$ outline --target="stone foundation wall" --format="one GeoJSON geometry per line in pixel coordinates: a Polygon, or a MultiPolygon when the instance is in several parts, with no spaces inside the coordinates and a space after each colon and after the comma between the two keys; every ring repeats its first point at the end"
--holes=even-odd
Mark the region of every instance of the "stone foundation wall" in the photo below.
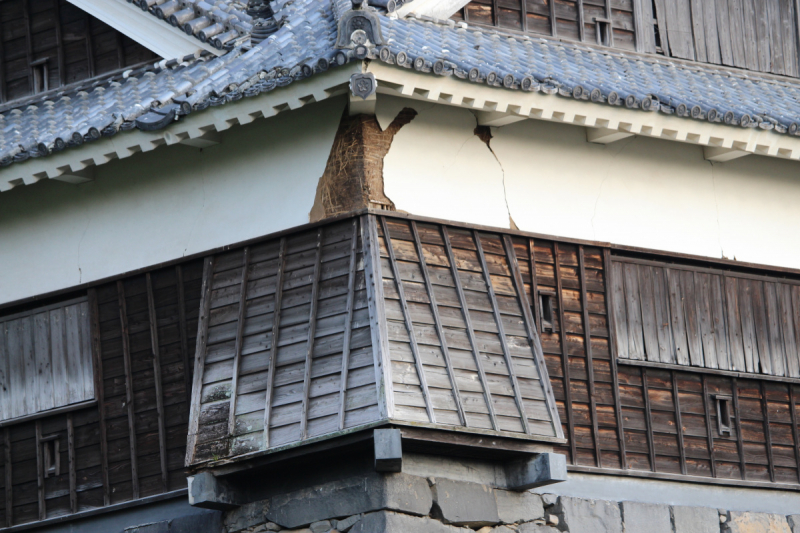
{"type": "Polygon", "coordinates": [[[475,482],[401,474],[358,476],[276,496],[228,512],[225,517],[225,533],[293,532],[298,533],[471,533],[629,533],[800,533],[800,514],[788,516],[773,514],[732,511],[701,507],[680,506],[624,501],[594,500],[528,492],[518,493],[475,482]]]}

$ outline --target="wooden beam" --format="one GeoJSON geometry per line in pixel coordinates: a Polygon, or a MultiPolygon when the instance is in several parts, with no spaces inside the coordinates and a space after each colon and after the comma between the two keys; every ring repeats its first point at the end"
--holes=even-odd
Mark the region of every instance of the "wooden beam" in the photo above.
{"type": "Polygon", "coordinates": [[[322,243],[324,226],[319,226],[317,230],[315,260],[310,301],[309,322],[306,352],[304,371],[303,392],[303,397],[301,407],[301,417],[300,426],[301,440],[307,439],[308,435],[308,417],[311,383],[311,373],[313,361],[313,352],[317,322],[317,314],[319,295],[319,286],[321,266],[322,243]]]}
{"type": "Polygon", "coordinates": [[[246,315],[246,307],[247,287],[249,275],[250,257],[250,247],[245,247],[243,251],[243,263],[239,294],[239,303],[234,351],[234,359],[232,372],[231,397],[229,405],[228,436],[232,437],[234,435],[236,416],[235,416],[238,394],[238,381],[239,377],[242,353],[244,324],[246,315]]]}
{"type": "Polygon", "coordinates": [[[584,328],[584,338],[588,387],[589,391],[590,411],[593,438],[595,446],[596,462],[597,467],[602,467],[601,454],[601,449],[599,439],[599,430],[597,416],[596,396],[594,384],[593,361],[591,333],[588,307],[587,288],[586,282],[584,249],[583,245],[578,245],[578,252],[579,273],[582,316],[584,328]]]}
{"type": "Polygon", "coordinates": [[[585,39],[585,21],[583,0],[577,0],[577,6],[576,4],[577,12],[577,19],[579,36],[579,40],[584,43],[585,39]]]}
{"type": "Polygon", "coordinates": [[[545,400],[553,425],[555,435],[560,438],[564,438],[563,429],[561,425],[554,396],[545,361],[541,343],[532,314],[530,303],[526,299],[524,284],[518,262],[511,239],[508,235],[504,235],[503,240],[506,256],[512,275],[512,279],[523,315],[523,320],[534,355],[534,362],[542,389],[545,395],[545,400]]]}
{"type": "Polygon", "coordinates": [[[1,36],[0,38],[0,103],[5,103],[7,100],[6,91],[5,70],[6,66],[5,61],[4,44],[1,36]]]}
{"type": "Polygon", "coordinates": [[[475,334],[462,283],[446,226],[441,226],[441,230],[448,261],[451,267],[451,273],[453,277],[455,286],[466,327],[477,369],[480,382],[484,393],[484,396],[493,430],[499,429],[494,408],[494,406],[477,340],[475,334]]]}
{"type": "Polygon", "coordinates": [[[391,419],[394,415],[394,398],[391,361],[388,337],[388,326],[386,316],[382,267],[380,255],[380,245],[377,233],[377,218],[373,215],[363,215],[360,219],[360,226],[364,264],[365,281],[368,304],[376,383],[376,397],[381,418],[387,418],[391,419]]]}
{"type": "Polygon", "coordinates": [[[387,250],[389,255],[389,262],[396,284],[401,307],[405,324],[408,334],[421,389],[430,423],[436,423],[436,420],[427,383],[425,372],[416,338],[410,313],[408,307],[403,284],[400,274],[391,240],[386,222],[384,217],[379,218],[383,232],[387,250]]]}
{"type": "Polygon", "coordinates": [[[562,359],[562,367],[564,387],[565,409],[567,415],[568,427],[568,444],[570,451],[570,461],[575,465],[577,452],[574,434],[574,420],[572,408],[571,393],[571,383],[568,351],[565,327],[565,322],[563,308],[563,296],[562,277],[560,269],[559,252],[558,242],[554,242],[552,247],[554,264],[554,273],[556,285],[556,292],[558,304],[559,326],[559,331],[562,359]]]}
{"type": "Polygon", "coordinates": [[[161,474],[162,479],[163,491],[167,493],[169,485],[168,478],[165,418],[160,349],[158,330],[158,322],[155,305],[154,294],[152,284],[151,273],[146,273],[146,285],[148,304],[148,314],[150,326],[151,340],[151,351],[153,358],[154,384],[155,389],[159,436],[159,443],[161,474]]]}
{"type": "Polygon", "coordinates": [[[508,341],[502,319],[493,285],[486,261],[484,252],[479,233],[474,229],[472,233],[476,246],[480,263],[483,273],[483,277],[488,289],[489,298],[492,304],[493,312],[498,330],[498,334],[502,348],[517,406],[520,414],[521,422],[524,433],[531,434],[531,431],[520,389],[512,356],[508,345],[508,341]]]}
{"type": "Polygon", "coordinates": [[[33,94],[36,92],[34,84],[33,71],[31,65],[33,61],[32,35],[31,31],[30,14],[30,9],[29,0],[23,0],[23,11],[25,31],[26,47],[26,60],[27,62],[26,67],[28,75],[29,93],[33,94]]]}
{"type": "Polygon", "coordinates": [[[129,330],[124,286],[122,281],[117,281],[117,285],[118,301],[121,325],[123,355],[127,413],[129,436],[130,459],[131,463],[132,483],[133,499],[139,499],[139,493],[138,464],[134,397],[133,393],[132,372],[130,349],[129,330]]]}
{"type": "Polygon", "coordinates": [[[176,264],[175,268],[177,284],[178,304],[180,334],[181,350],[181,354],[184,367],[183,371],[185,384],[185,392],[187,405],[187,409],[191,409],[191,403],[192,385],[190,360],[188,351],[187,324],[185,304],[185,294],[183,276],[183,267],[176,264]]]}
{"type": "Polygon", "coordinates": [[[37,420],[35,423],[35,437],[36,457],[37,471],[36,469],[37,478],[38,512],[39,520],[43,520],[47,518],[46,504],[45,499],[44,474],[44,469],[42,447],[42,440],[41,421],[37,420]]]}
{"type": "Polygon", "coordinates": [[[680,459],[681,474],[685,475],[687,474],[686,453],[684,441],[683,428],[677,379],[675,371],[670,371],[672,384],[676,426],[680,459]]]}
{"type": "Polygon", "coordinates": [[[85,11],[83,11],[83,18],[85,26],[86,35],[85,39],[87,58],[88,71],[89,73],[88,77],[92,79],[95,75],[95,63],[94,52],[92,43],[91,20],[89,14],[85,11]]]}
{"type": "Polygon", "coordinates": [[[277,362],[278,340],[280,325],[281,310],[283,289],[283,279],[285,267],[286,245],[286,237],[282,237],[280,241],[280,248],[278,260],[279,264],[276,279],[276,290],[274,298],[272,333],[270,352],[270,361],[268,370],[266,396],[265,401],[264,424],[264,449],[269,449],[269,427],[271,415],[272,401],[274,392],[275,370],[275,366],[277,362]]]}
{"type": "Polygon", "coordinates": [[[736,424],[737,439],[738,451],[740,460],[741,478],[742,480],[746,480],[746,462],[744,453],[743,440],[741,432],[741,423],[738,399],[738,382],[736,378],[731,378],[732,393],[736,424]]]}
{"type": "Polygon", "coordinates": [[[704,159],[708,161],[719,162],[725,162],[751,155],[750,152],[734,149],[725,148],[708,146],[704,146],[703,149],[704,155],[704,159]]]}
{"type": "Polygon", "coordinates": [[[711,474],[715,479],[717,476],[712,424],[710,410],[708,404],[710,397],[708,391],[707,376],[703,374],[701,377],[703,392],[703,399],[704,411],[707,435],[707,444],[709,452],[711,474]]]}
{"type": "Polygon", "coordinates": [[[340,376],[340,392],[339,419],[338,426],[339,430],[344,430],[346,407],[347,385],[349,373],[350,350],[353,312],[354,308],[357,249],[358,233],[358,219],[353,218],[349,261],[347,298],[345,312],[346,316],[345,319],[342,358],[342,364],[340,376]]]}
{"type": "Polygon", "coordinates": [[[523,33],[527,33],[528,29],[527,20],[527,0],[520,0],[521,16],[521,29],[523,33]]]}
{"type": "Polygon", "coordinates": [[[538,292],[538,282],[536,269],[535,248],[535,243],[533,238],[525,238],[528,242],[528,250],[531,280],[531,305],[534,313],[535,321],[535,325],[537,329],[537,337],[541,329],[541,312],[539,307],[538,292]]]}
{"type": "Polygon", "coordinates": [[[425,286],[430,299],[430,304],[434,319],[434,323],[440,343],[445,366],[452,388],[452,392],[461,424],[466,427],[470,427],[466,416],[462,400],[451,359],[447,342],[439,312],[439,308],[431,281],[416,223],[414,220],[410,221],[412,235],[419,260],[425,286]]]}
{"type": "Polygon", "coordinates": [[[649,389],[647,377],[647,368],[641,366],[641,373],[643,397],[645,407],[646,429],[651,468],[653,472],[657,472],[656,458],[653,433],[653,423],[650,400],[649,397],[649,389]]]}
{"type": "Polygon", "coordinates": [[[75,443],[73,413],[67,413],[67,429],[68,451],[69,475],[70,510],[73,514],[78,512],[77,481],[76,466],[75,443]]]}
{"type": "Polygon", "coordinates": [[[775,482],[775,468],[771,435],[770,431],[769,414],[769,408],[766,393],[765,382],[760,380],[761,403],[762,407],[764,435],[767,452],[768,464],[770,479],[771,482],[775,482]]]}
{"type": "Polygon", "coordinates": [[[186,465],[192,464],[194,460],[201,407],[202,381],[205,363],[205,355],[208,336],[208,327],[210,311],[212,278],[216,259],[212,256],[204,259],[204,265],[201,289],[200,311],[198,319],[198,329],[195,352],[195,364],[191,396],[190,415],[188,426],[188,433],[186,455],[186,465]]]}
{"type": "Polygon", "coordinates": [[[551,32],[551,37],[557,37],[558,34],[557,29],[557,20],[555,6],[555,2],[553,1],[548,2],[549,6],[549,12],[551,32]]]}
{"type": "Polygon", "coordinates": [[[91,325],[92,343],[92,358],[94,367],[95,389],[95,397],[97,401],[99,416],[100,444],[104,505],[107,506],[111,504],[108,459],[107,433],[104,396],[104,374],[102,358],[102,348],[100,334],[99,307],[95,288],[88,290],[89,309],[91,325]]]}
{"type": "Polygon", "coordinates": [[[124,45],[121,32],[115,30],[115,44],[117,52],[117,61],[118,69],[122,69],[125,65],[125,60],[124,45]]]}
{"type": "Polygon", "coordinates": [[[616,423],[617,423],[618,441],[619,445],[621,469],[626,470],[628,469],[621,409],[621,405],[619,389],[619,377],[618,373],[616,344],[614,336],[616,331],[615,319],[613,311],[613,291],[608,288],[611,287],[610,279],[611,273],[611,263],[610,250],[607,248],[603,248],[603,267],[604,285],[606,288],[605,295],[606,313],[609,323],[609,335],[608,339],[609,345],[612,383],[616,423]]]}
{"type": "Polygon", "coordinates": [[[792,424],[792,429],[796,467],[796,471],[798,478],[798,482],[800,482],[800,436],[798,433],[798,419],[796,409],[795,386],[791,384],[788,385],[790,400],[790,413],[792,424]]]}
{"type": "Polygon", "coordinates": [[[13,524],[13,475],[12,477],[13,464],[11,456],[11,450],[10,431],[7,427],[3,429],[4,435],[4,459],[5,463],[4,467],[5,481],[5,502],[6,526],[10,528],[13,524]]]}
{"type": "Polygon", "coordinates": [[[588,127],[586,130],[587,141],[591,143],[600,144],[608,144],[634,136],[634,134],[622,131],[605,128],[600,128],[588,127]]]}

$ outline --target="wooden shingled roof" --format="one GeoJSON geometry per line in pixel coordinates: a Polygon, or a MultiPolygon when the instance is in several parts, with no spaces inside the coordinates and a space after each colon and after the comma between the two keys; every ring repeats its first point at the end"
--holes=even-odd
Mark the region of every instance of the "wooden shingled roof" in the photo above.
{"type": "Polygon", "coordinates": [[[206,259],[187,454],[187,466],[248,457],[379,425],[409,425],[554,443],[565,442],[513,241],[508,236],[366,214],[218,255],[206,259]]]}

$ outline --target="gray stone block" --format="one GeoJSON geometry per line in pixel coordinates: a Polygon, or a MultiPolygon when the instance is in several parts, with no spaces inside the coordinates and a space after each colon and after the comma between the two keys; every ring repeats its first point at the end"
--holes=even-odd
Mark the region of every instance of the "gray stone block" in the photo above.
{"type": "Polygon", "coordinates": [[[123,533],[169,533],[170,527],[169,521],[163,521],[159,522],[147,524],[126,528],[123,533]]]}
{"type": "Polygon", "coordinates": [[[448,525],[433,519],[425,517],[418,517],[387,511],[382,511],[373,513],[365,514],[363,518],[353,526],[349,533],[475,533],[471,530],[448,525]]]}
{"type": "Polygon", "coordinates": [[[596,532],[611,533],[622,533],[622,524],[619,506],[616,502],[583,499],[561,496],[555,508],[555,512],[560,518],[559,529],[563,529],[573,533],[592,533],[596,532]]]}
{"type": "Polygon", "coordinates": [[[529,492],[520,492],[495,489],[494,491],[497,507],[498,516],[501,522],[506,524],[532,521],[544,517],[544,505],[540,495],[529,492]]]}
{"type": "Polygon", "coordinates": [[[625,533],[672,533],[672,526],[669,506],[655,504],[625,501],[620,504],[623,521],[623,529],[625,533]]]}
{"type": "Polygon", "coordinates": [[[334,520],[333,524],[336,530],[342,533],[349,531],[362,517],[362,515],[354,515],[349,517],[342,520],[334,520]]]}
{"type": "Polygon", "coordinates": [[[534,457],[512,462],[506,465],[506,477],[509,489],[521,491],[566,481],[567,477],[567,470],[566,457],[560,454],[546,452],[538,454],[534,457]]]}
{"type": "Polygon", "coordinates": [[[243,499],[237,490],[229,485],[226,480],[215,477],[211,472],[202,472],[188,478],[189,505],[216,510],[230,510],[240,506],[243,499]]]}
{"type": "Polygon", "coordinates": [[[475,483],[456,481],[438,477],[431,488],[434,504],[432,515],[447,523],[463,526],[478,527],[496,524],[500,522],[497,505],[493,491],[489,486],[475,483]]]}
{"type": "Polygon", "coordinates": [[[352,477],[272,497],[267,515],[268,519],[286,528],[295,528],[308,525],[314,522],[381,510],[391,510],[418,515],[429,515],[432,503],[431,491],[427,481],[423,478],[400,473],[396,474],[376,474],[352,477]]]}
{"type": "Polygon", "coordinates": [[[800,533],[800,514],[798,515],[791,515],[787,517],[788,523],[791,529],[792,533],[800,533]]]}
{"type": "Polygon", "coordinates": [[[671,509],[675,533],[719,533],[720,529],[719,513],[716,509],[700,507],[686,506],[673,506],[671,509]]]}
{"type": "Polygon", "coordinates": [[[737,512],[731,511],[730,518],[724,525],[725,531],[732,533],[792,533],[785,516],[765,513],[741,512],[737,512]]]}
{"type": "Polygon", "coordinates": [[[374,449],[374,467],[376,471],[383,472],[400,472],[402,469],[402,442],[400,429],[391,428],[393,429],[376,429],[373,431],[374,449]]]}
{"type": "Polygon", "coordinates": [[[528,522],[530,523],[525,523],[518,526],[518,533],[561,533],[557,528],[550,526],[542,524],[538,524],[533,522],[528,522]]]}
{"type": "Polygon", "coordinates": [[[332,527],[331,522],[327,520],[322,520],[324,521],[319,521],[311,524],[309,527],[312,533],[327,533],[331,531],[332,527]]]}
{"type": "Polygon", "coordinates": [[[266,517],[269,506],[269,500],[265,500],[246,504],[225,514],[226,531],[230,532],[239,531],[266,522],[266,517]]]}

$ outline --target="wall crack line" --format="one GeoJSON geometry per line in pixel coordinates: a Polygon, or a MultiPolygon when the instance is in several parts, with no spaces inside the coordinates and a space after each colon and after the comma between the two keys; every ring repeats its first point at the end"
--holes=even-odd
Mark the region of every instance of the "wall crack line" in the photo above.
{"type": "Polygon", "coordinates": [[[595,219],[597,215],[597,210],[599,203],[599,201],[602,195],[603,188],[608,180],[614,163],[616,159],[631,143],[635,141],[636,137],[634,136],[620,143],[619,148],[612,156],[612,158],[607,167],[605,174],[598,190],[598,194],[595,200],[592,216],[590,220],[593,234],[593,239],[597,241],[597,236],[595,226],[595,219]]]}
{"type": "MultiPolygon", "coordinates": [[[[484,142],[500,168],[502,177],[502,181],[504,200],[509,219],[509,227],[513,229],[517,229],[510,212],[510,207],[508,201],[508,197],[506,185],[506,174],[502,163],[492,147],[490,142],[493,137],[490,127],[477,125],[474,131],[475,135],[479,137],[484,142]]],[[[460,151],[461,150],[466,143],[466,140],[460,151]]]]}

